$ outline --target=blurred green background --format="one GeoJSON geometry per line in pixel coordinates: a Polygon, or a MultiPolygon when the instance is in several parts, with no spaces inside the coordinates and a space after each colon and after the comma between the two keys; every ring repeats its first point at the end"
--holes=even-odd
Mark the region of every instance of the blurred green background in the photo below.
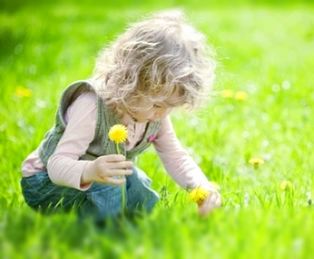
{"type": "Polygon", "coordinates": [[[246,0],[230,1],[202,1],[198,0],[174,1],[39,1],[18,1],[0,0],[0,75],[1,79],[0,96],[0,189],[0,253],[2,258],[43,258],[96,258],[100,257],[143,258],[311,258],[314,251],[312,195],[314,189],[313,120],[314,14],[313,1],[250,1],[246,0]],[[189,201],[185,192],[176,185],[165,172],[153,149],[140,156],[139,165],[153,180],[153,187],[161,194],[161,200],[152,214],[137,220],[135,224],[130,221],[122,222],[120,229],[113,225],[100,230],[89,223],[78,225],[74,214],[44,217],[28,208],[24,202],[19,184],[21,161],[38,145],[44,134],[52,126],[61,91],[72,81],[86,78],[91,74],[98,51],[123,31],[127,25],[153,12],[172,8],[180,8],[184,10],[190,22],[207,36],[209,45],[215,50],[217,62],[217,79],[212,97],[203,107],[192,114],[182,110],[176,111],[172,117],[178,137],[209,178],[220,185],[224,201],[223,207],[205,219],[198,218],[196,206],[189,201]]]}

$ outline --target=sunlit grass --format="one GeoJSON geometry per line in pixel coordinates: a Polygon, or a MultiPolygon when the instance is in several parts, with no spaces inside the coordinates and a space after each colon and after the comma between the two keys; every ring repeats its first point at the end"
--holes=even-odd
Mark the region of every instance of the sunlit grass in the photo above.
{"type": "Polygon", "coordinates": [[[161,194],[161,200],[152,214],[133,221],[123,221],[120,225],[110,224],[105,229],[97,229],[90,223],[78,223],[74,214],[43,217],[27,207],[22,197],[19,185],[21,160],[38,145],[47,129],[52,125],[61,92],[70,82],[88,77],[92,71],[95,58],[99,49],[118,35],[129,21],[133,21],[147,12],[158,9],[158,4],[126,8],[71,4],[39,5],[34,13],[33,5],[21,6],[14,11],[0,11],[0,72],[1,76],[0,137],[1,172],[0,219],[0,253],[9,257],[21,257],[84,258],[88,257],[187,258],[310,258],[314,251],[312,197],[314,189],[313,116],[314,18],[313,8],[309,6],[287,6],[281,8],[276,5],[252,7],[243,6],[236,8],[214,6],[194,7],[192,2],[187,2],[187,11],[192,22],[208,36],[208,40],[214,47],[218,61],[217,82],[211,101],[194,113],[177,110],[173,115],[173,121],[179,138],[209,178],[221,186],[224,206],[205,220],[197,216],[196,205],[190,202],[185,192],[177,186],[165,173],[152,148],[139,157],[138,164],[153,180],[153,187],[161,194]]]}

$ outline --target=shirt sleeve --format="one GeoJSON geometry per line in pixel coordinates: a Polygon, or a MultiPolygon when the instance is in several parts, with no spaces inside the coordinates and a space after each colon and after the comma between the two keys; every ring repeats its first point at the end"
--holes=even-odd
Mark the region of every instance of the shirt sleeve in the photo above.
{"type": "Polygon", "coordinates": [[[92,161],[80,160],[78,158],[85,153],[89,145],[94,138],[96,126],[97,106],[96,107],[97,99],[96,94],[91,92],[83,93],[68,107],[65,116],[65,120],[67,123],[65,130],[54,152],[50,157],[47,164],[47,170],[50,178],[55,184],[74,188],[81,190],[87,190],[92,184],[84,185],[84,186],[80,184],[82,175],[86,167],[92,161]]]}
{"type": "Polygon", "coordinates": [[[197,187],[210,188],[210,184],[206,177],[202,171],[182,146],[177,138],[170,119],[168,116],[161,121],[161,127],[154,142],[154,146],[169,175],[183,188],[195,188],[197,187]]]}

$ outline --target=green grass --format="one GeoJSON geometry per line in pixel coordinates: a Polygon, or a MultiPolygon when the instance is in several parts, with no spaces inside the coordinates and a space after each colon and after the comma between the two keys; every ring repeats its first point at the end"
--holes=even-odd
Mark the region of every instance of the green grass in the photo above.
{"type": "Polygon", "coordinates": [[[269,2],[255,6],[247,1],[239,1],[241,6],[228,6],[224,0],[222,5],[196,4],[192,1],[184,1],[184,5],[193,24],[208,36],[208,41],[215,49],[218,62],[217,80],[212,99],[193,114],[180,110],[173,113],[173,121],[179,138],[209,178],[221,184],[224,206],[206,219],[199,219],[195,205],[187,201],[185,193],[166,174],[152,148],[139,157],[139,165],[153,180],[153,187],[161,194],[162,199],[152,214],[138,220],[136,224],[123,221],[120,228],[110,224],[106,229],[99,230],[89,224],[78,225],[74,214],[44,217],[28,208],[23,199],[19,185],[21,160],[36,147],[53,122],[59,96],[66,85],[75,80],[86,78],[91,74],[96,54],[102,46],[115,38],[127,24],[148,12],[177,5],[175,1],[129,6],[122,1],[120,6],[101,4],[90,5],[85,2],[78,6],[72,2],[47,5],[29,1],[14,8],[10,1],[5,1],[0,13],[0,73],[1,77],[0,136],[0,177],[0,250],[3,258],[41,258],[45,255],[52,258],[92,258],[96,257],[151,258],[311,258],[314,251],[313,222],[313,207],[310,203],[314,189],[313,177],[314,165],[313,141],[314,137],[313,88],[314,47],[314,8],[303,0],[301,4],[295,2],[283,5],[269,2]],[[245,101],[223,98],[218,94],[224,89],[247,92],[249,97],[245,101]],[[15,90],[18,85],[32,89],[32,96],[23,98],[15,96],[15,90]],[[266,162],[256,170],[247,162],[253,157],[262,157],[266,162]],[[288,179],[294,186],[293,190],[282,191],[279,184],[288,179]]]}

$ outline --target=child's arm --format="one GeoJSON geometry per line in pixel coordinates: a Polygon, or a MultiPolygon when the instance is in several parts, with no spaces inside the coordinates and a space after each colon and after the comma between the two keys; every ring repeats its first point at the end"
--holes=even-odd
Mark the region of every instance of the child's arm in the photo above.
{"type": "Polygon", "coordinates": [[[115,176],[131,175],[133,163],[130,161],[125,161],[125,157],[121,155],[109,155],[101,156],[93,161],[78,160],[86,151],[94,137],[96,125],[96,115],[97,111],[96,104],[96,95],[93,93],[83,93],[74,101],[66,111],[65,120],[67,124],[66,128],[59,142],[53,155],[49,158],[47,168],[50,179],[56,184],[75,188],[81,190],[85,190],[90,187],[92,182],[99,182],[117,185],[125,183],[125,177],[115,178],[115,176]]]}
{"type": "Polygon", "coordinates": [[[200,206],[200,214],[204,215],[210,211],[215,207],[220,206],[221,200],[219,193],[215,185],[210,182],[202,171],[199,167],[188,154],[184,149],[177,138],[171,122],[169,117],[162,120],[161,127],[159,132],[157,138],[154,143],[156,149],[167,171],[170,175],[178,184],[184,188],[192,189],[194,188],[201,187],[209,190],[211,194],[208,199],[203,202],[200,206]]]}
{"type": "Polygon", "coordinates": [[[65,120],[67,124],[66,128],[54,152],[48,160],[47,169],[49,177],[55,184],[66,186],[82,190],[89,189],[90,185],[81,186],[81,177],[84,171],[92,161],[88,161],[78,160],[86,151],[90,143],[94,137],[96,125],[96,113],[97,109],[96,104],[96,95],[91,92],[86,93],[82,93],[68,108],[65,115],[65,120]]]}

